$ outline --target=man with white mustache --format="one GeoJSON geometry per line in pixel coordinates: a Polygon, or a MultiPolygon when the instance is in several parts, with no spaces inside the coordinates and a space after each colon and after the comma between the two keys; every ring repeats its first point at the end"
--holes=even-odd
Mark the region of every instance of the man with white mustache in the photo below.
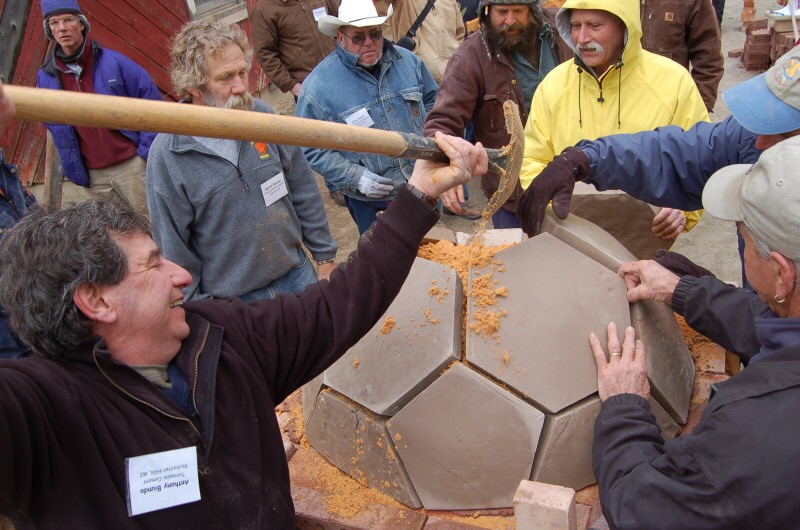
{"type": "MultiPolygon", "coordinates": [[[[533,98],[532,107],[525,130],[525,154],[520,178],[522,187],[527,189],[536,176],[567,147],[585,139],[592,140],[608,134],[631,133],[668,125],[678,125],[687,130],[700,121],[709,121],[706,107],[695,84],[688,71],[675,62],[644,50],[641,45],[642,27],[638,0],[567,0],[556,16],[556,26],[562,38],[576,52],[575,60],[558,65],[541,83],[533,98]]],[[[664,208],[653,218],[652,231],[659,238],[670,241],[692,228],[700,218],[700,212],[683,212],[677,209],[664,208]]],[[[614,212],[604,212],[602,217],[588,219],[604,228],[614,225],[614,212]]],[[[522,219],[526,212],[518,212],[522,219]]]]}
{"type": "MultiPolygon", "coordinates": [[[[297,294],[319,279],[326,279],[333,269],[337,246],[330,233],[323,203],[312,172],[300,148],[265,143],[167,134],[159,134],[153,143],[147,167],[147,194],[154,235],[166,258],[177,263],[192,274],[192,283],[184,288],[186,299],[239,297],[246,301],[273,297],[284,292],[297,294]],[[317,262],[317,272],[303,249],[303,243],[317,262]]],[[[196,21],[186,25],[176,38],[173,48],[171,75],[176,90],[185,103],[248,111],[273,112],[266,104],[253,98],[247,90],[252,53],[247,37],[238,26],[215,22],[196,21]]]]}

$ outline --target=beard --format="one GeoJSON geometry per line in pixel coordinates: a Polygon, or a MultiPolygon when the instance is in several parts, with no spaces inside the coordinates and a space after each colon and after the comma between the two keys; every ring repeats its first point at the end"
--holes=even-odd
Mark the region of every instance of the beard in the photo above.
{"type": "Polygon", "coordinates": [[[488,40],[495,48],[506,53],[517,52],[526,57],[537,45],[538,33],[539,27],[532,21],[525,27],[517,22],[511,26],[503,25],[496,27],[489,18],[485,26],[488,40]],[[508,33],[509,30],[521,30],[521,32],[513,35],[508,33]]]}
{"type": "Polygon", "coordinates": [[[203,96],[207,105],[218,108],[251,111],[253,110],[254,102],[253,98],[248,92],[241,95],[232,95],[224,102],[210,91],[203,90],[203,96]]]}

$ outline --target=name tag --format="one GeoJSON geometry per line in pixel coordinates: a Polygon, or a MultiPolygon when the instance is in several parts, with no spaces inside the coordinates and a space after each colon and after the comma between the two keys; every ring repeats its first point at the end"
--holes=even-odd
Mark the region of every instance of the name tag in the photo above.
{"type": "Polygon", "coordinates": [[[199,484],[196,447],[185,448],[129,458],[125,460],[127,479],[128,515],[133,516],[201,500],[199,484]]]}
{"type": "Polygon", "coordinates": [[[323,16],[327,15],[326,9],[325,6],[323,6],[317,8],[312,11],[315,21],[319,21],[319,19],[323,16]]]}
{"type": "Polygon", "coordinates": [[[369,114],[366,108],[363,108],[345,117],[345,121],[348,125],[352,125],[366,127],[371,127],[374,123],[369,114]]]}
{"type": "Polygon", "coordinates": [[[288,195],[288,189],[284,177],[284,173],[281,172],[260,185],[265,204],[268,207],[284,196],[288,195]]]}

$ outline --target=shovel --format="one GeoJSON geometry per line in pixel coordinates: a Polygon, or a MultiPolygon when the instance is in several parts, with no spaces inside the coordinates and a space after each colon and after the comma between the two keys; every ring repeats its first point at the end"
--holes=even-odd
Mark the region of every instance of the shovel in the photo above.
{"type": "MultiPolygon", "coordinates": [[[[65,91],[5,85],[4,91],[17,107],[16,118],[24,121],[43,122],[116,129],[158,132],[271,143],[378,154],[398,158],[424,159],[445,162],[449,160],[432,139],[411,134],[273,114],[216,108],[206,106],[65,91]]],[[[523,127],[516,104],[506,101],[504,108],[507,129],[512,141],[501,149],[488,149],[490,169],[501,175],[501,186],[491,198],[482,216],[487,220],[506,202],[516,187],[522,162],[524,145],[523,127]]]]}

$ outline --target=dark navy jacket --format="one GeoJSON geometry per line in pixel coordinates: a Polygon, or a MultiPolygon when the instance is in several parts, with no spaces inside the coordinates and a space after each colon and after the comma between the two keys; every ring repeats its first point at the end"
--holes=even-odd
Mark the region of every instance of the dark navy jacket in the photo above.
{"type": "MultiPolygon", "coordinates": [[[[104,48],[92,40],[94,88],[96,94],[123,96],[161,101],[162,97],[157,87],[145,69],[127,57],[113,50],[104,48]]],[[[60,153],[64,174],[75,184],[88,187],[90,183],[88,172],[83,162],[78,136],[73,126],[50,123],[46,124],[60,153]]],[[[51,54],[38,73],[37,86],[43,88],[63,90],[54,54],[51,54]]],[[[138,155],[147,160],[150,146],[157,133],[120,130],[120,132],[136,144],[138,155]]]]}
{"type": "MultiPolygon", "coordinates": [[[[16,166],[4,163],[2,149],[0,149],[0,203],[0,240],[6,231],[15,225],[27,212],[28,208],[36,204],[35,198],[24,188],[19,179],[16,166]]],[[[4,309],[0,306],[0,358],[18,358],[31,353],[31,348],[25,344],[10,330],[4,309]]]]}

